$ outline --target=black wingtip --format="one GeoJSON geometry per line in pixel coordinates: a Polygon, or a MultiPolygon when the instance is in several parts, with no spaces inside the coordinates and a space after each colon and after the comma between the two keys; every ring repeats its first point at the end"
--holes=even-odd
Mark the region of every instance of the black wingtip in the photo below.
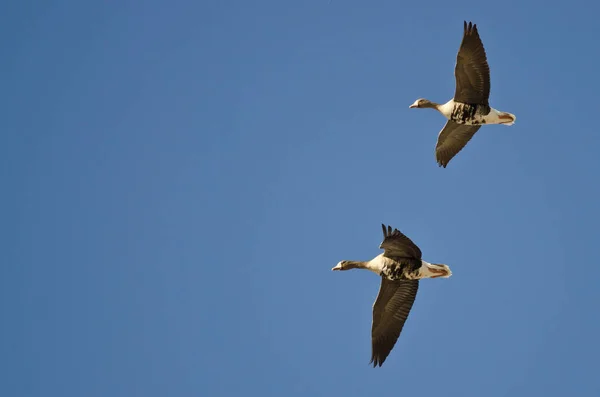
{"type": "Polygon", "coordinates": [[[381,358],[373,356],[372,357],[369,363],[373,365],[373,368],[376,368],[377,366],[381,367],[383,363],[384,360],[385,362],[385,359],[381,360],[381,358]]]}
{"type": "Polygon", "coordinates": [[[464,22],[464,30],[465,34],[477,33],[477,25],[474,23],[473,23],[470,21],[467,23],[466,19],[464,22]]]}

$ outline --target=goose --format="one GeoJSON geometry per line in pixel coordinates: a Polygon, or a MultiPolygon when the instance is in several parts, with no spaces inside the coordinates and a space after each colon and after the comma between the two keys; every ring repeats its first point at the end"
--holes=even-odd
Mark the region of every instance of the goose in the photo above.
{"type": "Polygon", "coordinates": [[[423,98],[418,99],[408,108],[427,108],[436,109],[448,120],[438,136],[436,147],[436,158],[438,165],[446,168],[449,162],[469,141],[480,128],[482,124],[503,124],[508,126],[513,125],[517,117],[513,114],[497,110],[489,106],[490,84],[490,72],[485,50],[477,29],[477,25],[464,21],[464,31],[462,41],[458,53],[454,72],[456,85],[454,98],[442,105],[423,98]]]}
{"type": "Polygon", "coordinates": [[[384,238],[379,248],[385,251],[369,261],[356,261],[344,260],[339,262],[331,271],[341,271],[353,269],[364,269],[372,271],[381,277],[381,282],[379,292],[373,306],[372,331],[372,352],[370,364],[381,367],[393,348],[401,332],[414,303],[419,285],[419,280],[425,278],[448,278],[453,274],[446,264],[432,264],[421,259],[422,253],[417,245],[397,229],[381,224],[384,238]]]}

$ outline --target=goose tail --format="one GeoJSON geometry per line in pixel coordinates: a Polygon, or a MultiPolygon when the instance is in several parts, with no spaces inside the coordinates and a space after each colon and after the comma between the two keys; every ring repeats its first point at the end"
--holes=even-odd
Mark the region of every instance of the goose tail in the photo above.
{"type": "Polygon", "coordinates": [[[498,116],[500,121],[500,124],[508,125],[509,126],[514,124],[516,120],[516,116],[514,114],[506,112],[499,112],[498,116]]]}
{"type": "Polygon", "coordinates": [[[453,275],[450,267],[445,264],[435,264],[426,262],[422,260],[422,265],[420,269],[420,275],[419,273],[420,278],[437,278],[439,277],[444,278],[448,278],[453,275]]]}

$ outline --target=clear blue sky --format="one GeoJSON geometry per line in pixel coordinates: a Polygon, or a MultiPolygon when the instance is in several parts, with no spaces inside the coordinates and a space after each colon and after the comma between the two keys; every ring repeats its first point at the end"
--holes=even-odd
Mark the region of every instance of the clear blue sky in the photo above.
{"type": "Polygon", "coordinates": [[[598,106],[598,5],[577,0],[550,5],[546,2],[338,1],[19,1],[12,0],[0,5],[1,151],[0,395],[9,397],[300,396],[360,396],[386,394],[409,396],[600,396],[600,326],[598,258],[600,212],[598,106]],[[369,368],[371,308],[379,287],[378,276],[362,271],[335,273],[330,270],[341,259],[369,259],[380,253],[381,222],[400,228],[420,246],[427,261],[450,264],[454,274],[450,279],[424,280],[403,334],[383,368],[369,368]],[[465,19],[477,23],[487,51],[492,73],[491,104],[518,116],[515,126],[485,126],[445,170],[437,167],[433,148],[444,117],[432,111],[407,109],[419,96],[442,102],[454,95],[453,69],[465,19]]]}

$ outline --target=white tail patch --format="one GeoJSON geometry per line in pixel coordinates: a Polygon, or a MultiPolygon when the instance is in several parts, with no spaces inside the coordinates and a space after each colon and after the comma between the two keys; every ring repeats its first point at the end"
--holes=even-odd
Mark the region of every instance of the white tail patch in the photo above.
{"type": "Polygon", "coordinates": [[[439,277],[444,278],[448,278],[452,275],[452,271],[447,265],[443,264],[433,264],[423,261],[422,260],[422,265],[419,272],[419,278],[437,278],[439,277]]]}
{"type": "Polygon", "coordinates": [[[506,112],[499,112],[499,116],[500,124],[507,125],[509,126],[514,124],[516,120],[516,116],[513,114],[506,112]]]}

